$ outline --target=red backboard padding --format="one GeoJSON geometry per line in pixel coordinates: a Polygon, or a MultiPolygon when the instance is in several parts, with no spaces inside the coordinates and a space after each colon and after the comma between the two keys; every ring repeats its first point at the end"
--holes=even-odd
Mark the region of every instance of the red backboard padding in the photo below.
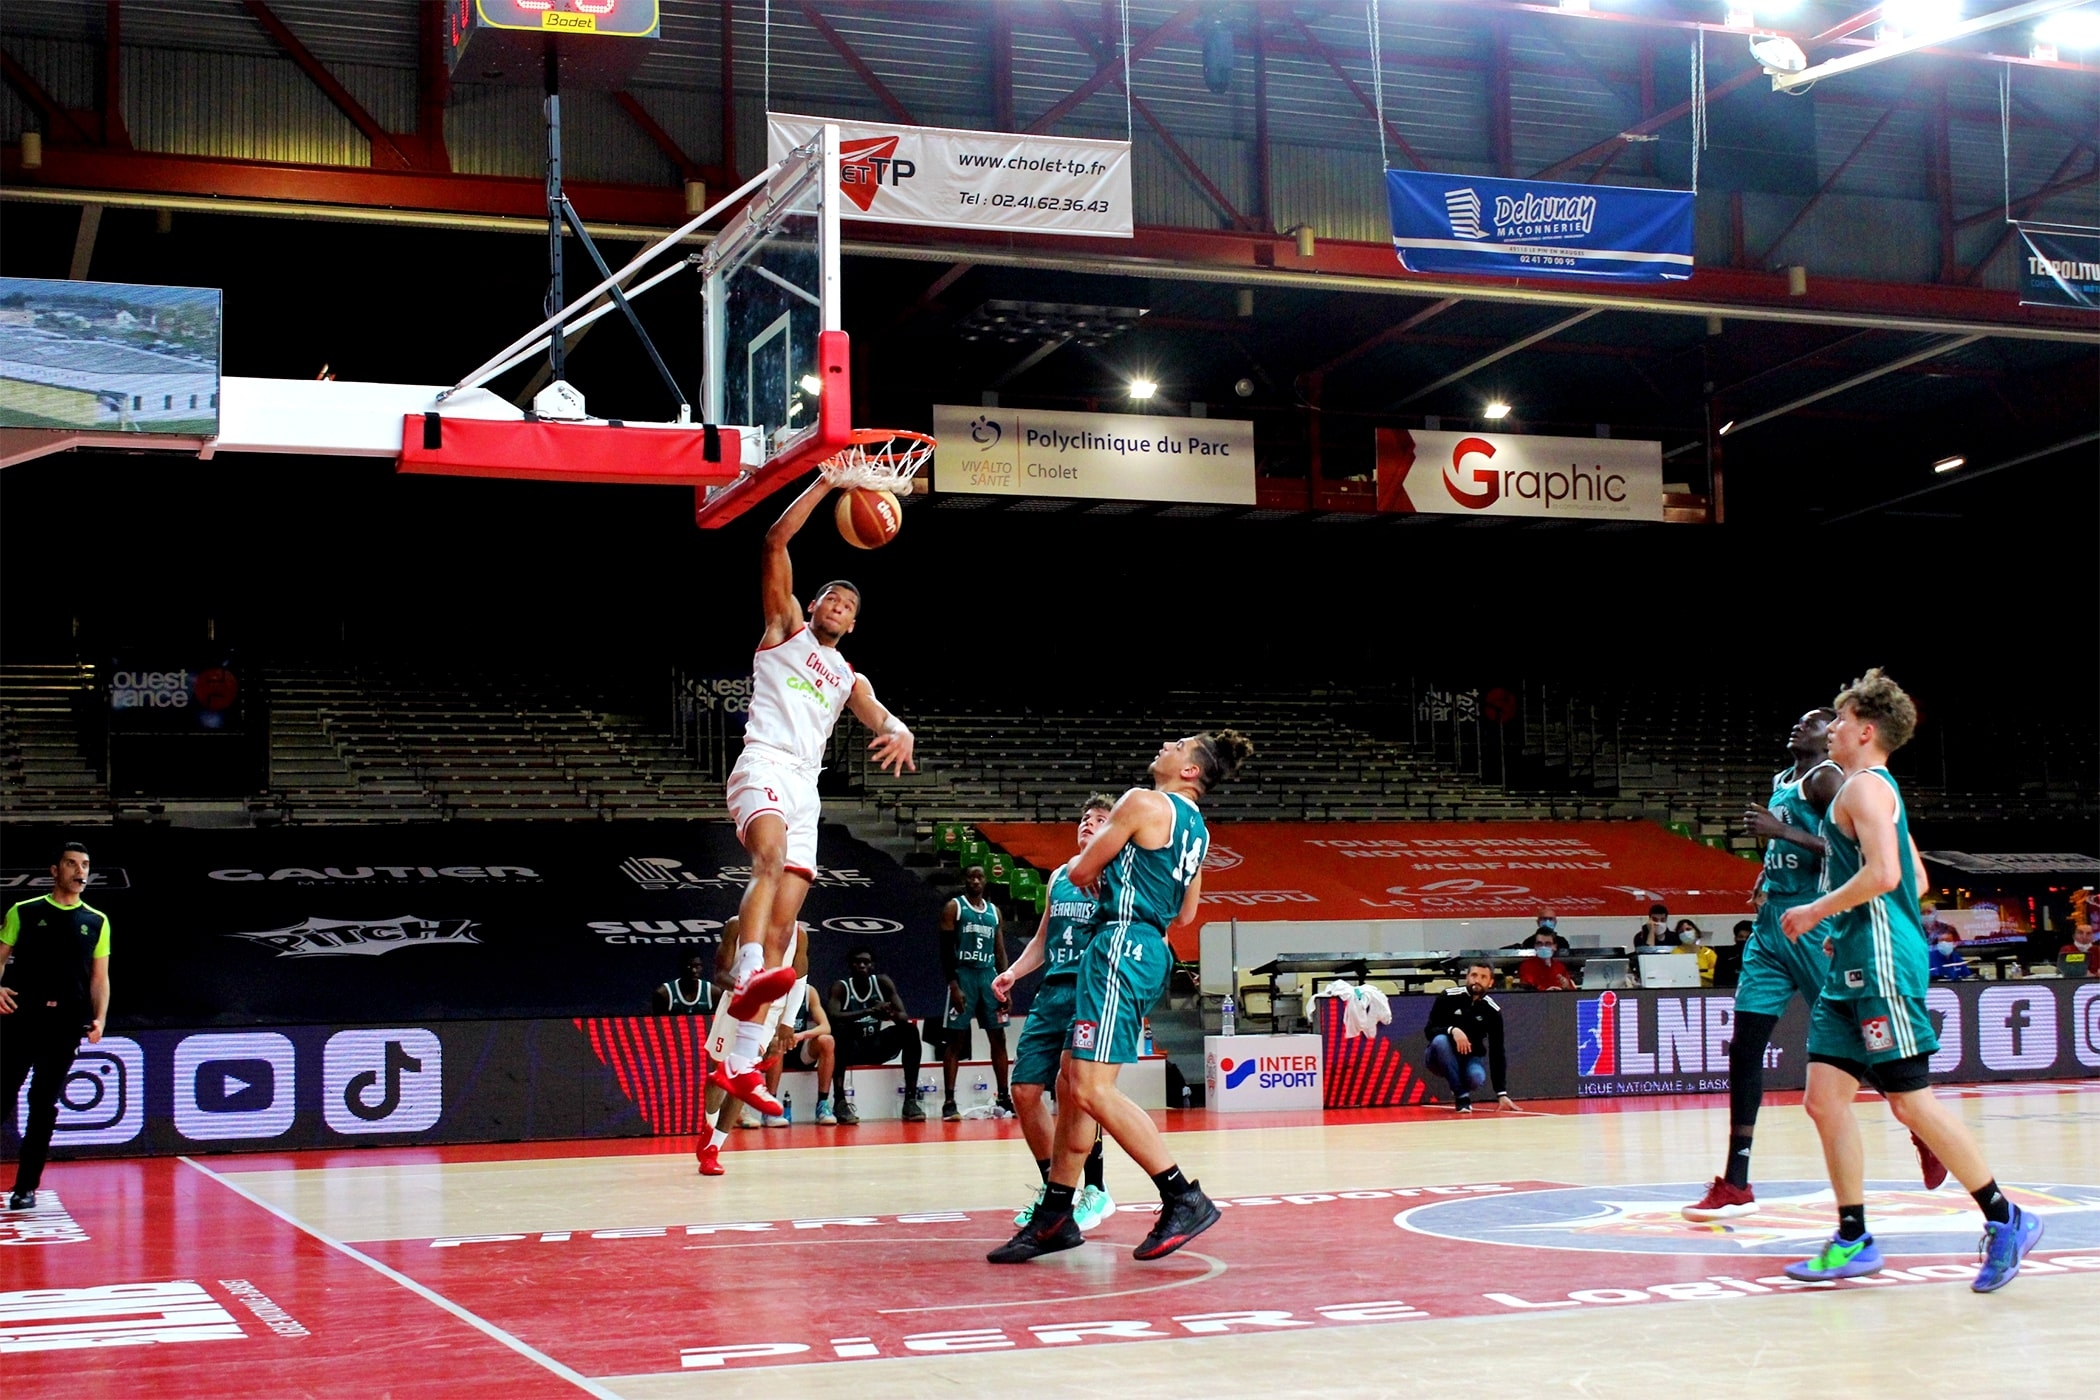
{"type": "Polygon", "coordinates": [[[404,417],[402,450],[396,468],[403,473],[551,481],[655,485],[722,485],[739,477],[741,436],[731,429],[715,433],[719,461],[706,460],[707,432],[700,426],[674,428],[438,417],[433,447],[427,414],[404,417]]]}

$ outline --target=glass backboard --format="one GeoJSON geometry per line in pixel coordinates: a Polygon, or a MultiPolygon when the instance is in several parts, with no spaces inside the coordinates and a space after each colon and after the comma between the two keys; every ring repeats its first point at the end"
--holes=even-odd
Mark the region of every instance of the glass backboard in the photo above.
{"type": "Polygon", "coordinates": [[[703,283],[706,352],[702,398],[706,421],[760,430],[763,461],[771,462],[794,450],[818,427],[819,333],[840,330],[838,258],[838,129],[827,126],[816,140],[788,155],[772,178],[697,260],[703,283]]]}

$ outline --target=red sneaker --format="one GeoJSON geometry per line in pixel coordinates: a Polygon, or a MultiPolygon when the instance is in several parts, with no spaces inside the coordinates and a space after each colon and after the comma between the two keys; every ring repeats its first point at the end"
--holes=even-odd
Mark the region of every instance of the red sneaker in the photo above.
{"type": "Polygon", "coordinates": [[[790,964],[754,973],[728,1003],[727,1010],[731,1018],[738,1021],[754,1021],[765,1007],[791,991],[797,979],[794,969],[790,964]]]}
{"type": "Polygon", "coordinates": [[[1701,1222],[1740,1217],[1755,1214],[1759,1209],[1750,1186],[1738,1187],[1728,1183],[1724,1177],[1716,1176],[1704,1196],[1697,1203],[1682,1208],[1681,1213],[1688,1221],[1701,1222]]]}
{"type": "Polygon", "coordinates": [[[1932,1150],[1913,1132],[1910,1137],[1919,1157],[1923,1184],[1928,1191],[1935,1190],[1945,1182],[1949,1171],[1932,1150]]]}
{"type": "Polygon", "coordinates": [[[696,1152],[699,1174],[706,1176],[720,1176],[726,1174],[719,1157],[719,1149],[710,1142],[702,1145],[696,1152]]]}
{"type": "Polygon", "coordinates": [[[740,1074],[732,1075],[726,1070],[726,1063],[717,1062],[710,1073],[710,1081],[731,1096],[769,1116],[780,1117],[784,1112],[783,1106],[766,1087],[764,1075],[755,1067],[740,1074]]]}

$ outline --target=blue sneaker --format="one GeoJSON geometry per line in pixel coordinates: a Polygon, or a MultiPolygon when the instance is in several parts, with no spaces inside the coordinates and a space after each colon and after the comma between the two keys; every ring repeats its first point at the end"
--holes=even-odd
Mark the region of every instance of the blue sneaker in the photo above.
{"type": "Polygon", "coordinates": [[[1082,1233],[1090,1232],[1102,1222],[1116,1212],[1116,1204],[1103,1187],[1085,1186],[1075,1200],[1074,1218],[1082,1233]]]}
{"type": "Polygon", "coordinates": [[[1983,1264],[1972,1286],[1973,1292],[1984,1293],[1994,1291],[2008,1283],[2018,1272],[2022,1261],[2043,1235],[2043,1222],[2039,1216],[2014,1206],[2011,1221],[2005,1225],[1987,1221],[1980,1248],[1983,1264]]]}
{"type": "Polygon", "coordinates": [[[1833,1234],[1814,1258],[1787,1264],[1783,1270],[1787,1277],[1802,1282],[1817,1282],[1872,1274],[1882,1270],[1883,1261],[1872,1235],[1868,1234],[1848,1243],[1833,1234]]]}
{"type": "Polygon", "coordinates": [[[1047,1190],[1047,1185],[1039,1185],[1031,1202],[1014,1216],[1014,1223],[1018,1226],[1026,1226],[1032,1221],[1035,1211],[1040,1207],[1047,1190]]]}

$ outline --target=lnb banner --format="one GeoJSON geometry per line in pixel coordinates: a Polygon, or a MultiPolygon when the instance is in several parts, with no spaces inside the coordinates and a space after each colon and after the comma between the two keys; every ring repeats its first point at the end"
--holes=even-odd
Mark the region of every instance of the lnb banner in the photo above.
{"type": "Polygon", "coordinates": [[[935,405],[935,491],[1022,497],[1049,497],[1256,505],[1254,426],[1249,421],[984,408],[935,405]]]}
{"type": "Polygon", "coordinates": [[[1689,279],[1693,270],[1693,196],[1690,192],[1387,170],[1386,183],[1395,250],[1404,268],[1419,273],[1458,273],[1563,279],[1651,282],[1689,279]]]}
{"type": "MultiPolygon", "coordinates": [[[[1053,137],[836,120],[841,136],[842,217],[864,221],[958,228],[1023,229],[1056,234],[1127,238],[1132,236],[1131,146],[1127,141],[1053,137]]],[[[776,162],[816,138],[827,119],[772,113],[768,115],[769,160],[776,162]]]]}
{"type": "Polygon", "coordinates": [[[1376,434],[1378,509],[1391,512],[1659,521],[1664,519],[1660,443],[1655,441],[1551,437],[1487,432],[1472,433],[1380,428],[1376,434]]]}

